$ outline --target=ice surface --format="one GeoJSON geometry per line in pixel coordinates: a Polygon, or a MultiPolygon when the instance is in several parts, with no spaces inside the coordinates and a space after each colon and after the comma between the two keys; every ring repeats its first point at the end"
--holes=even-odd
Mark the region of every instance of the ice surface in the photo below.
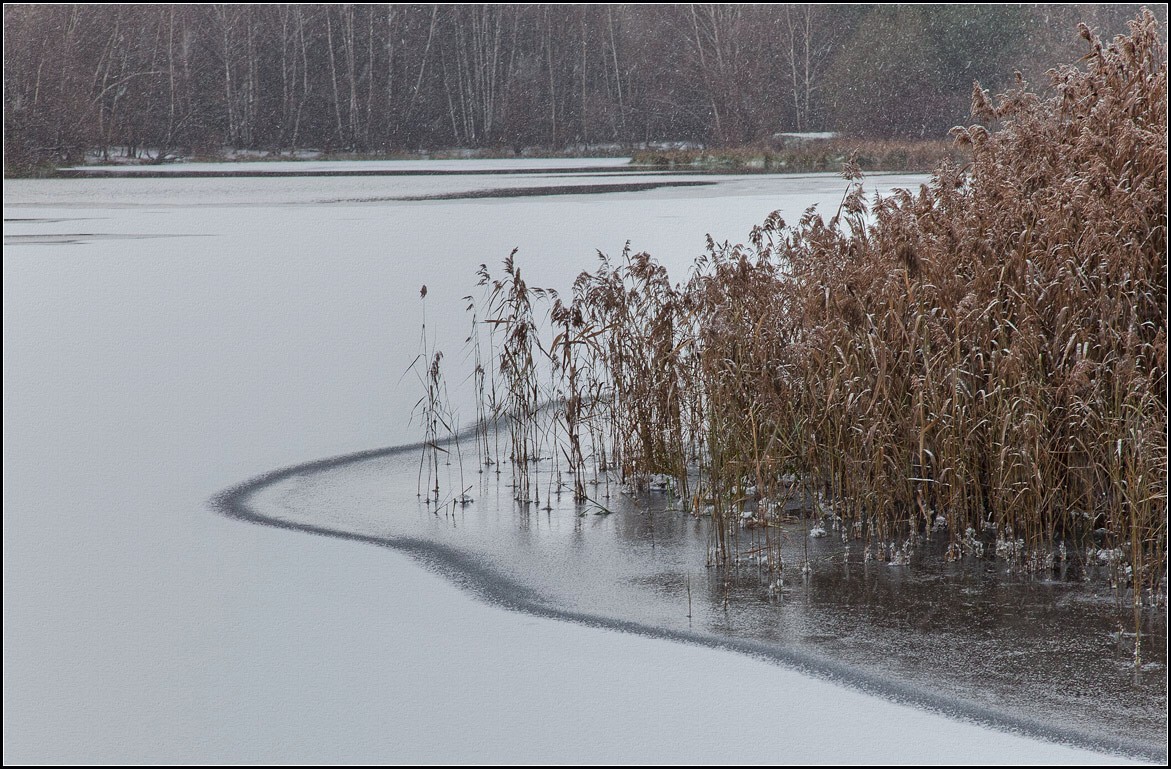
{"type": "MultiPolygon", "coordinates": [[[[166,179],[13,181],[5,184],[4,379],[4,757],[7,762],[156,761],[777,761],[1114,761],[959,724],[838,689],[748,658],[513,614],[480,604],[397,553],[231,521],[210,511],[207,498],[226,486],[284,464],[414,439],[407,422],[416,389],[403,374],[418,348],[421,284],[428,284],[428,319],[454,366],[465,329],[460,298],[471,291],[478,263],[495,264],[516,246],[530,284],[566,287],[599,248],[616,254],[628,238],[679,272],[701,251],[704,234],[739,240],[776,207],[792,221],[811,202],[835,207],[845,184],[835,176],[721,178],[719,185],[603,195],[406,203],[329,203],[341,199],[488,187],[563,183],[538,175],[512,180],[486,177],[303,179],[166,179]]],[[[876,184],[919,183],[919,177],[877,177],[876,184]]]]}
{"type": "MultiPolygon", "coordinates": [[[[654,634],[735,648],[824,674],[867,691],[1054,740],[1160,757],[1165,746],[1158,736],[1166,730],[1164,670],[1141,674],[1132,669],[1133,638],[1106,642],[1131,620],[1118,607],[1105,575],[1063,574],[1047,579],[1006,570],[1004,561],[945,562],[946,537],[894,553],[890,565],[865,561],[861,542],[845,547],[838,537],[807,538],[820,529],[805,522],[780,522],[768,531],[748,526],[731,534],[732,564],[710,568],[712,534],[708,519],[692,517],[661,491],[631,495],[617,482],[587,471],[587,492],[612,513],[602,516],[596,504],[574,504],[570,492],[560,493],[552,460],[535,465],[539,503],[516,505],[508,464],[480,472],[471,440],[445,445],[452,462],[438,465],[440,495],[448,499],[467,488],[474,503],[437,509],[417,496],[420,452],[412,450],[340,457],[284,471],[237,488],[222,503],[231,514],[260,522],[376,542],[437,560],[486,598],[520,610],[654,634]],[[780,573],[762,568],[764,558],[783,565],[780,573]]],[[[1143,659],[1160,660],[1166,657],[1165,631],[1153,617],[1144,629],[1143,659]]]]}

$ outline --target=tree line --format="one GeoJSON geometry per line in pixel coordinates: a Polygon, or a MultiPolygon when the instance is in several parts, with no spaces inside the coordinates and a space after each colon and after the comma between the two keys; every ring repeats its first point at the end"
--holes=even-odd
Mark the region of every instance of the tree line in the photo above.
{"type": "Polygon", "coordinates": [[[224,148],[276,151],[312,148],[333,152],[382,153],[448,147],[498,148],[509,150],[680,140],[723,146],[748,143],[785,131],[832,131],[876,137],[936,137],[966,119],[972,80],[994,89],[1010,82],[1015,68],[1035,76],[1076,48],[1076,22],[1084,19],[1106,34],[1124,31],[1137,6],[627,5],[6,5],[4,9],[5,166],[9,169],[81,160],[87,152],[165,155],[213,153],[224,148]]]}

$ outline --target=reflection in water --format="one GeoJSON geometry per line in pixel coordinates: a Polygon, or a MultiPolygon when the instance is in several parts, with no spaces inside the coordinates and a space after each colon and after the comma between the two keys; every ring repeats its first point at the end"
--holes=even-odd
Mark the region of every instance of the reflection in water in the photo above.
{"type": "Polygon", "coordinates": [[[247,503],[261,516],[361,535],[419,538],[464,553],[565,611],[664,628],[760,641],[832,661],[1019,718],[1036,720],[1094,738],[1117,739],[1165,752],[1166,708],[1166,622],[1161,612],[1150,612],[1142,636],[1142,666],[1133,665],[1133,620],[1096,569],[1031,576],[1007,569],[1005,562],[973,558],[951,563],[944,557],[945,537],[919,544],[905,567],[867,559],[863,548],[829,527],[829,537],[811,538],[805,522],[785,523],[769,535],[775,544],[779,534],[782,570],[768,570],[759,531],[741,531],[735,562],[726,567],[706,567],[711,539],[708,519],[683,512],[665,493],[626,494],[614,482],[596,487],[596,499],[607,496],[608,515],[594,505],[574,505],[569,492],[551,497],[549,510],[513,503],[508,473],[482,472],[473,505],[435,510],[416,497],[416,455],[399,453],[330,464],[259,486],[247,503]]]}

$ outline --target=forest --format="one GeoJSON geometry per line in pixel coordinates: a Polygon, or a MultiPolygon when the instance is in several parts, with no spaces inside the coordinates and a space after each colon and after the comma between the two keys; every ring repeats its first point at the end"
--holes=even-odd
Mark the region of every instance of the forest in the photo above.
{"type": "Polygon", "coordinates": [[[4,142],[6,174],[116,153],[149,160],[214,155],[226,149],[284,152],[300,149],[381,155],[458,147],[502,151],[614,152],[659,141],[728,147],[762,141],[782,132],[830,131],[867,138],[938,139],[967,118],[973,80],[995,92],[1013,82],[1014,70],[1039,83],[1052,63],[1072,59],[1080,41],[1070,32],[1082,20],[1108,37],[1122,32],[1138,6],[1128,5],[643,5],[6,5],[4,11],[4,142]]]}

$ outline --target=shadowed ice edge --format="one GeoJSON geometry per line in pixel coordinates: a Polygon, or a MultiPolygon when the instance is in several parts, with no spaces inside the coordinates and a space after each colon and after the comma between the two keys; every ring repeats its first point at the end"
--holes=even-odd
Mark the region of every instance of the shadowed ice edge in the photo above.
{"type": "Polygon", "coordinates": [[[741,653],[891,701],[1006,732],[1085,749],[1162,763],[1168,762],[1167,743],[1159,739],[1149,742],[1113,736],[1091,735],[948,696],[925,691],[832,660],[794,649],[747,639],[671,629],[568,610],[551,603],[547,597],[504,576],[483,560],[449,546],[416,537],[372,536],[270,517],[249,506],[254,493],[291,478],[303,477],[376,458],[387,457],[421,450],[425,444],[418,442],[325,458],[269,471],[216,494],[209,501],[213,508],[227,517],[241,521],[390,548],[408,554],[431,571],[441,575],[484,602],[513,611],[595,627],[741,653]]]}

